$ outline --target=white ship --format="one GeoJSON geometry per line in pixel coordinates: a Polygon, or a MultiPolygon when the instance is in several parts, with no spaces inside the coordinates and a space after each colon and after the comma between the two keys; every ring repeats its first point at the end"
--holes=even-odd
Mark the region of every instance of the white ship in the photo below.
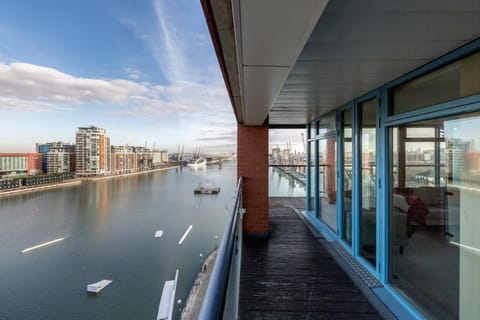
{"type": "Polygon", "coordinates": [[[199,167],[206,166],[207,162],[206,159],[202,158],[198,158],[194,163],[188,163],[187,166],[190,167],[199,167]]]}

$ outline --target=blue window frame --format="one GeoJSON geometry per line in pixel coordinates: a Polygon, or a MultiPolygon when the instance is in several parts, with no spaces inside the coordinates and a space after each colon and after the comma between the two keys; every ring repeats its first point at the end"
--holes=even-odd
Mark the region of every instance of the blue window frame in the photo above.
{"type": "MultiPolygon", "coordinates": [[[[353,211],[352,222],[353,227],[352,246],[345,239],[345,221],[342,217],[344,202],[340,201],[337,207],[338,231],[334,236],[361,263],[385,285],[386,292],[392,295],[411,316],[419,319],[423,317],[417,308],[394,287],[389,283],[389,262],[390,258],[389,245],[389,235],[392,231],[389,225],[389,211],[390,205],[389,186],[391,185],[390,164],[392,160],[389,150],[392,137],[390,131],[392,127],[438,118],[468,113],[480,110],[480,94],[475,94],[396,114],[389,113],[392,98],[391,90],[410,81],[436,70],[464,57],[480,51],[480,39],[468,44],[396,79],[342,107],[337,110],[337,142],[337,166],[343,170],[345,163],[344,155],[345,149],[343,143],[345,138],[343,128],[344,124],[342,116],[344,111],[350,108],[353,112],[352,140],[353,152],[353,179],[352,202],[353,211]],[[376,155],[376,173],[375,177],[376,189],[376,263],[372,265],[362,257],[359,238],[361,230],[359,216],[361,208],[361,169],[362,162],[361,153],[361,129],[360,125],[361,115],[361,109],[359,105],[373,98],[377,101],[376,115],[376,155]]],[[[344,181],[346,175],[337,171],[338,181],[337,199],[343,198],[345,191],[344,181]]],[[[313,121],[316,137],[311,137],[313,141],[318,141],[318,121],[313,121]]],[[[439,174],[435,172],[435,184],[440,183],[439,174]]],[[[318,161],[312,174],[318,175],[318,161]]],[[[315,197],[318,198],[318,179],[316,183],[315,197]]],[[[439,159],[439,148],[437,144],[435,157],[439,159]]]]}

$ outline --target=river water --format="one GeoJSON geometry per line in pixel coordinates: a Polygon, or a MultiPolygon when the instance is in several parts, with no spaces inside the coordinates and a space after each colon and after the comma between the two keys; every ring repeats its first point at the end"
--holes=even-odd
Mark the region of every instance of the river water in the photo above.
{"type": "MultiPolygon", "coordinates": [[[[236,162],[227,162],[220,166],[216,165],[201,169],[184,168],[98,181],[86,182],[79,185],[0,198],[0,319],[16,320],[33,319],[155,319],[164,282],[173,279],[176,268],[180,270],[176,299],[185,302],[200,266],[200,252],[204,257],[216,247],[215,234],[221,239],[228,217],[227,207],[232,205],[236,183],[236,162]],[[97,295],[86,293],[86,285],[102,279],[112,279],[113,283],[97,295]],[[200,184],[220,186],[221,192],[217,195],[193,195],[193,189],[200,184]],[[24,253],[24,249],[59,238],[64,240],[24,253]],[[189,225],[194,226],[182,245],[177,244],[189,225]],[[156,230],[163,230],[163,236],[159,238],[154,237],[156,230]]],[[[275,185],[269,189],[272,195],[282,195],[283,190],[289,195],[297,195],[289,186],[282,187],[279,174],[270,179],[275,185]]]]}

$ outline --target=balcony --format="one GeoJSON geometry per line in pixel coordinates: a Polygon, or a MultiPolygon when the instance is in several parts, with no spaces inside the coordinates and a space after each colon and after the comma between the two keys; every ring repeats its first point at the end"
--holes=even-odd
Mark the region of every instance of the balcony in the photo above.
{"type": "Polygon", "coordinates": [[[305,198],[270,198],[269,218],[270,222],[270,235],[265,238],[242,238],[241,230],[242,212],[241,206],[242,180],[239,181],[234,207],[231,212],[231,219],[219,248],[218,256],[198,319],[370,319],[393,318],[383,305],[374,299],[363,281],[354,275],[355,283],[344,270],[354,270],[341,259],[339,254],[330,242],[311,228],[300,212],[305,206],[305,198]]]}

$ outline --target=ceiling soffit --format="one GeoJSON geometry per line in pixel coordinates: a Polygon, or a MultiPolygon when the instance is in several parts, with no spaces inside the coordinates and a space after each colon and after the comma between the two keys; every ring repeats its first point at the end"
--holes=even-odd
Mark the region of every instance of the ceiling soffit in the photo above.
{"type": "MultiPolygon", "coordinates": [[[[295,124],[303,124],[339,107],[355,98],[372,90],[480,36],[480,1],[462,0],[457,1],[439,0],[430,0],[418,1],[414,0],[396,1],[372,0],[361,1],[351,0],[337,0],[329,2],[302,51],[277,95],[269,114],[270,125],[295,124]]],[[[282,51],[281,47],[274,50],[282,51]]]]}
{"type": "Polygon", "coordinates": [[[247,125],[262,125],[266,120],[271,108],[287,77],[310,36],[328,1],[324,0],[264,0],[260,1],[250,0],[234,0],[232,3],[233,19],[236,44],[238,69],[243,123],[247,125]]]}

